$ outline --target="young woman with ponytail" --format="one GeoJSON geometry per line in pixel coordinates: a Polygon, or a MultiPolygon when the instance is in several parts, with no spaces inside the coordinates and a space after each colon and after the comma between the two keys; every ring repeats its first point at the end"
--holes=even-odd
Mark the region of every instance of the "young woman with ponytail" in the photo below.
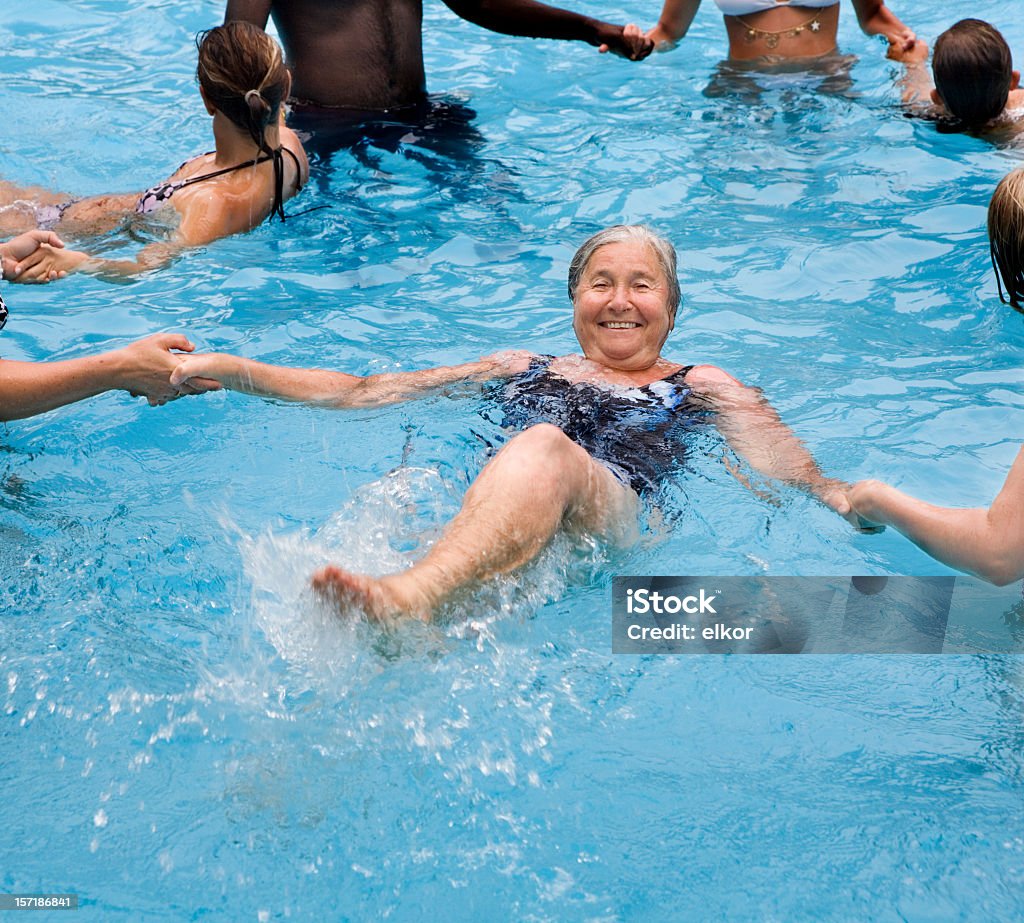
{"type": "Polygon", "coordinates": [[[284,220],[284,203],[298,192],[308,177],[308,162],[296,133],[283,125],[282,106],[290,91],[291,79],[278,44],[262,30],[245,22],[232,22],[200,34],[197,40],[199,55],[197,71],[200,92],[208,113],[213,117],[214,151],[187,160],[168,180],[140,194],[106,195],[80,199],[0,182],[0,233],[13,233],[36,227],[59,230],[63,237],[73,238],[108,233],[129,219],[165,224],[171,234],[168,240],[147,245],[131,260],[100,259],[74,249],[43,245],[3,274],[11,282],[46,282],[77,270],[117,278],[153,269],[172,259],[181,249],[205,244],[222,237],[251,230],[274,213],[284,220]]]}

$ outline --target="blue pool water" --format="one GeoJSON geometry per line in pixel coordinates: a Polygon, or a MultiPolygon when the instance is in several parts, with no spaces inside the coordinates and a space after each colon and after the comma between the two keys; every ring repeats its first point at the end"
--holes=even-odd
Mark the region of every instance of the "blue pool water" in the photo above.
{"type": "MultiPolygon", "coordinates": [[[[701,444],[660,521],[627,553],[559,541],[527,572],[479,591],[446,625],[384,635],[364,624],[340,624],[313,605],[304,581],[326,559],[380,572],[417,556],[455,509],[497,431],[473,395],[339,414],[220,393],[154,410],[115,394],[7,426],[0,436],[0,820],[0,892],[77,892],[85,919],[492,919],[1009,920],[1024,914],[1024,685],[1017,657],[633,658],[610,655],[610,582],[612,574],[949,574],[896,534],[860,535],[801,495],[783,490],[775,503],[749,493],[726,472],[717,442],[701,444]]],[[[6,289],[13,315],[0,340],[4,358],[68,357],[164,329],[186,330],[203,348],[362,373],[458,362],[510,346],[557,354],[574,349],[563,282],[574,246],[605,224],[647,220],[679,246],[684,307],[666,354],[719,365],[764,391],[829,472],[851,480],[874,475],[949,505],[989,502],[1024,434],[1021,320],[996,301],[983,225],[994,183],[1024,156],[902,118],[889,65],[843,9],[842,49],[856,55],[845,90],[818,93],[818,79],[779,73],[704,96],[725,47],[721,24],[708,2],[680,50],[636,66],[598,56],[591,48],[498,37],[474,28],[431,1],[426,11],[425,52],[432,91],[478,111],[460,156],[413,141],[397,152],[371,148],[322,160],[294,208],[332,207],[206,247],[169,270],[121,287],[78,276],[49,287],[6,289]]],[[[3,14],[2,177],[83,193],[144,188],[210,142],[194,83],[192,35],[220,15],[212,2],[41,1],[3,14]]],[[[938,4],[901,0],[897,12],[931,40],[954,18],[938,4]]],[[[977,0],[970,13],[992,20],[1024,55],[1024,23],[998,0],[977,0]]],[[[653,5],[608,8],[608,18],[653,21],[653,5]]]]}

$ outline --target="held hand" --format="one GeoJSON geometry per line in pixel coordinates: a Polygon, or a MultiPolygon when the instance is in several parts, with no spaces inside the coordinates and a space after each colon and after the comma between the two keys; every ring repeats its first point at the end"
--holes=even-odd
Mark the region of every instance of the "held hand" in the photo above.
{"type": "Polygon", "coordinates": [[[908,53],[912,52],[919,41],[913,31],[905,27],[896,30],[883,33],[889,41],[890,46],[895,46],[900,49],[903,53],[908,53]]]}
{"type": "Polygon", "coordinates": [[[884,5],[880,5],[875,13],[861,23],[864,33],[870,35],[881,35],[886,37],[891,46],[895,46],[902,52],[907,52],[912,49],[917,40],[914,32],[908,27],[884,5]]]}
{"type": "Polygon", "coordinates": [[[826,506],[842,517],[860,532],[873,533],[884,531],[884,525],[873,522],[863,516],[854,507],[851,495],[854,488],[842,481],[829,479],[826,486],[819,494],[820,501],[826,506]]]}
{"type": "Polygon", "coordinates": [[[929,53],[929,48],[926,42],[913,37],[913,33],[909,33],[910,37],[909,41],[905,39],[898,39],[894,41],[892,37],[889,38],[889,47],[887,53],[888,58],[908,65],[913,64],[923,64],[927,62],[929,53]]]}
{"type": "Polygon", "coordinates": [[[183,360],[177,351],[191,352],[195,347],[184,335],[164,333],[151,336],[135,342],[113,353],[113,359],[118,366],[117,387],[127,391],[133,396],[144,396],[151,406],[159,406],[186,394],[193,394],[219,388],[219,383],[198,378],[189,382],[187,390],[171,384],[170,378],[172,373],[183,360]]]}
{"type": "Polygon", "coordinates": [[[643,60],[653,51],[654,43],[636,24],[630,24],[623,27],[609,25],[599,46],[599,53],[611,52],[616,55],[635,61],[643,60]]]}
{"type": "Polygon", "coordinates": [[[212,390],[219,390],[222,386],[221,379],[228,375],[228,361],[234,358],[225,354],[211,353],[194,355],[180,359],[170,375],[170,385],[183,394],[212,390]]]}
{"type": "Polygon", "coordinates": [[[656,53],[661,53],[673,50],[677,47],[677,39],[670,34],[660,23],[646,33],[646,37],[652,42],[656,53]]]}
{"type": "Polygon", "coordinates": [[[878,530],[883,529],[886,518],[883,508],[884,496],[885,492],[892,489],[883,482],[876,480],[864,480],[856,483],[848,489],[847,495],[853,511],[861,521],[878,530]]]}
{"type": "Polygon", "coordinates": [[[39,243],[36,249],[25,257],[19,260],[7,276],[10,281],[17,283],[46,283],[63,277],[89,259],[88,255],[78,251],[62,249],[63,243],[58,247],[48,243],[39,243]]]}
{"type": "Polygon", "coordinates": [[[53,231],[34,230],[22,234],[0,245],[0,268],[3,276],[13,276],[18,262],[29,256],[37,250],[41,244],[47,244],[56,248],[64,248],[64,243],[53,231]]]}
{"type": "Polygon", "coordinates": [[[527,371],[531,362],[534,358],[534,354],[524,350],[511,350],[498,352],[483,358],[482,362],[491,364],[494,374],[498,377],[507,377],[527,371]]]}

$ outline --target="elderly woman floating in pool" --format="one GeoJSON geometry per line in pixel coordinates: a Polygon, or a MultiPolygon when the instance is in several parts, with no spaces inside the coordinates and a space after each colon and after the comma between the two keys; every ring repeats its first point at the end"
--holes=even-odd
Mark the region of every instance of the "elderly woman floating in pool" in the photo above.
{"type": "Polygon", "coordinates": [[[74,271],[85,271],[116,278],[156,268],[171,259],[183,248],[201,245],[222,237],[251,230],[273,213],[284,217],[283,204],[300,190],[308,175],[307,158],[295,133],[282,124],[282,102],[288,97],[291,81],[277,42],[249,23],[233,22],[202,34],[198,41],[198,80],[203,103],[213,119],[215,150],[188,160],[167,180],[140,194],[117,194],[80,198],[0,182],[0,236],[39,227],[73,238],[107,233],[129,220],[148,220],[171,235],[168,241],[148,244],[133,260],[97,259],[83,252],[44,245],[6,272],[6,277],[13,282],[46,282],[74,271]]]}
{"type": "MultiPolygon", "coordinates": [[[[848,497],[862,520],[896,528],[929,554],[952,567],[969,572],[997,585],[1005,585],[1024,578],[1024,451],[1023,447],[1018,453],[1003,486],[989,508],[946,508],[922,501],[878,480],[866,480],[853,485],[848,497]]],[[[1024,168],[1007,175],[997,187],[989,206],[988,223],[992,261],[995,268],[1000,298],[1024,314],[1024,168]]]]}
{"type": "Polygon", "coordinates": [[[185,358],[170,381],[188,386],[193,376],[252,394],[343,407],[375,405],[413,397],[427,389],[457,380],[507,378],[504,388],[510,422],[523,428],[484,468],[464,498],[462,508],[430,551],[405,572],[374,578],[327,566],[312,577],[315,588],[343,609],[357,607],[376,619],[404,613],[426,619],[458,587],[518,568],[535,557],[559,529],[579,530],[616,540],[635,534],[640,496],[670,472],[685,449],[677,437],[699,417],[711,417],[732,447],[760,472],[805,489],[841,514],[849,512],[842,485],[823,476],[811,457],[756,391],[711,365],[683,365],[660,355],[674,324],[679,295],[673,246],[646,228],[619,226],[598,233],[580,248],[569,267],[569,292],[574,308],[573,326],[584,355],[542,359],[522,353],[499,354],[466,366],[363,378],[333,372],[275,367],[216,353],[185,358]]]}
{"type": "MultiPolygon", "coordinates": [[[[714,0],[724,17],[729,43],[729,58],[734,61],[743,61],[816,58],[836,51],[840,0],[714,0]]],[[[891,45],[903,49],[912,47],[916,36],[885,5],[884,0],[852,0],[862,30],[867,34],[885,35],[891,45]]],[[[702,0],[666,0],[658,23],[647,36],[663,49],[670,48],[687,33],[702,0]]]]}

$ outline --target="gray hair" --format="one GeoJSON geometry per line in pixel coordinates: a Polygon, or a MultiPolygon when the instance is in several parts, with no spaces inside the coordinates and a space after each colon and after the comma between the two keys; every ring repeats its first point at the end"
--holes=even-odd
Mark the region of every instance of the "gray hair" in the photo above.
{"type": "Polygon", "coordinates": [[[668,287],[667,302],[670,316],[674,318],[681,298],[680,288],[677,276],[677,261],[676,252],[672,244],[645,225],[617,225],[602,230],[590,237],[579,247],[570,264],[568,279],[568,294],[574,305],[580,280],[595,252],[600,248],[609,244],[633,242],[645,244],[652,250],[666,278],[668,287]]]}

